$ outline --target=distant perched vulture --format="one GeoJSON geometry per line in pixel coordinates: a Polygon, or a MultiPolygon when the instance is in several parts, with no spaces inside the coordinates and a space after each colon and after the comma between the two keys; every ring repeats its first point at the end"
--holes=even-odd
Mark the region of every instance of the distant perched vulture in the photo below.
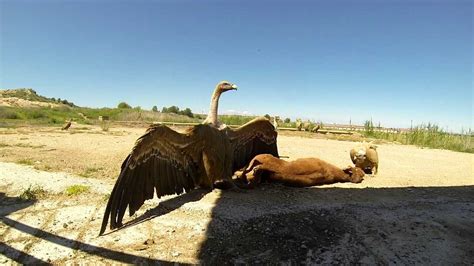
{"type": "Polygon", "coordinates": [[[257,118],[234,130],[221,124],[217,119],[218,100],[222,93],[229,90],[234,90],[238,87],[223,80],[217,85],[211,99],[211,108],[209,115],[203,123],[189,128],[183,133],[179,133],[163,125],[153,125],[149,127],[145,134],[137,140],[131,152],[122,163],[121,170],[108,202],[103,219],[100,231],[100,235],[104,233],[110,216],[110,228],[114,229],[122,226],[122,220],[128,206],[130,216],[134,214],[143,204],[145,200],[153,198],[155,192],[158,198],[165,195],[180,194],[191,190],[197,187],[212,188],[226,188],[233,185],[231,180],[233,172],[247,165],[255,155],[268,153],[278,157],[277,142],[277,133],[270,121],[264,118],[257,118]]]}
{"type": "Polygon", "coordinates": [[[70,128],[72,121],[72,119],[68,119],[70,120],[68,121],[67,122],[61,129],[62,130],[68,130],[70,128]]]}

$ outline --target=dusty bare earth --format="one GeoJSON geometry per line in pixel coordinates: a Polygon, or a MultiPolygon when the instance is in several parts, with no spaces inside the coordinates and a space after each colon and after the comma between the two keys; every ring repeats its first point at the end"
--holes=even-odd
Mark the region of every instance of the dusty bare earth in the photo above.
{"type": "MultiPolygon", "coordinates": [[[[379,144],[380,169],[376,177],[369,176],[360,184],[339,184],[301,189],[285,187],[277,184],[263,184],[255,190],[208,191],[200,189],[180,196],[172,196],[148,202],[132,217],[126,219],[129,223],[120,230],[97,237],[108,194],[111,190],[121,163],[139,135],[145,132],[143,128],[111,128],[107,133],[96,127],[76,126],[67,132],[51,128],[0,129],[0,263],[36,263],[49,262],[55,264],[97,262],[149,263],[168,262],[217,264],[289,262],[293,263],[370,264],[474,264],[474,155],[470,154],[390,144],[379,144]],[[41,187],[48,192],[35,201],[22,201],[17,198],[28,186],[41,187]],[[89,192],[69,197],[63,192],[74,183],[90,187],[89,192]]],[[[278,140],[280,154],[294,159],[304,157],[318,157],[341,167],[350,165],[349,150],[356,143],[323,139],[291,136],[281,133],[278,140]]]]}

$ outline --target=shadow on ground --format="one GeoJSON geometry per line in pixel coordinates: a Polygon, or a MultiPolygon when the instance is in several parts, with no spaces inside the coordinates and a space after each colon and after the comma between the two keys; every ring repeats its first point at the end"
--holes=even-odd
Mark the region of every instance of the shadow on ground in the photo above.
{"type": "Polygon", "coordinates": [[[212,212],[212,218],[207,229],[207,240],[200,246],[199,261],[208,264],[228,264],[291,263],[344,264],[363,263],[376,264],[399,263],[405,264],[460,263],[472,264],[474,260],[474,229],[472,225],[474,221],[474,186],[457,187],[395,188],[374,188],[358,189],[336,188],[291,188],[273,184],[265,184],[255,190],[244,193],[223,192],[212,212]]]}
{"type": "Polygon", "coordinates": [[[162,201],[158,206],[152,209],[148,210],[143,214],[138,217],[127,222],[121,227],[103,234],[106,235],[125,229],[129,227],[134,226],[152,219],[161,216],[178,209],[185,204],[191,202],[195,202],[201,200],[209,190],[203,189],[196,189],[186,193],[182,194],[167,200],[162,201]]]}
{"type": "MultiPolygon", "coordinates": [[[[6,216],[11,213],[15,212],[33,205],[36,201],[22,201],[17,198],[8,197],[4,193],[0,193],[0,205],[5,212],[2,212],[0,219],[5,225],[32,236],[43,239],[56,244],[62,246],[75,250],[79,250],[89,254],[125,263],[145,263],[149,264],[168,263],[165,261],[152,259],[138,256],[91,245],[86,243],[62,237],[11,219],[6,216]]],[[[31,264],[35,265],[40,264],[49,264],[47,262],[25,253],[10,246],[2,242],[0,244],[0,252],[9,258],[21,264],[31,264]]]]}
{"type": "MultiPolygon", "coordinates": [[[[253,190],[240,190],[222,191],[212,211],[211,218],[206,230],[206,239],[198,248],[197,258],[201,263],[214,265],[229,264],[289,263],[330,264],[399,264],[470,264],[474,263],[474,192],[474,186],[450,187],[368,188],[364,189],[346,188],[293,188],[267,183],[253,190]]],[[[92,255],[125,263],[166,264],[170,261],[158,260],[96,246],[62,237],[11,219],[6,215],[31,206],[34,202],[23,202],[0,193],[2,211],[0,218],[5,225],[30,235],[56,244],[92,255]]],[[[120,231],[176,210],[186,203],[201,200],[207,191],[199,189],[164,201],[154,208],[126,224],[120,231]]],[[[48,263],[1,242],[0,251],[4,254],[15,254],[8,257],[16,262],[37,264],[48,263]]]]}

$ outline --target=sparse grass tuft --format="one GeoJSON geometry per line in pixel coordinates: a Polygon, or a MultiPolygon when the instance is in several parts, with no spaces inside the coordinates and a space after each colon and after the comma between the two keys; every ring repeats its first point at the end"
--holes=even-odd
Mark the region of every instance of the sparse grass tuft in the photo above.
{"type": "Polygon", "coordinates": [[[75,196],[86,192],[89,191],[90,187],[89,186],[79,185],[73,185],[66,188],[65,193],[68,196],[75,196]]]}
{"type": "Polygon", "coordinates": [[[30,159],[21,159],[15,162],[18,164],[27,165],[32,165],[35,163],[30,159]]]}
{"type": "Polygon", "coordinates": [[[6,110],[0,109],[0,119],[18,119],[20,118],[18,114],[14,111],[10,110],[6,110]]]}
{"type": "Polygon", "coordinates": [[[108,193],[102,196],[104,197],[102,199],[104,202],[109,200],[109,199],[111,195],[112,194],[108,193]]]}
{"type": "Polygon", "coordinates": [[[52,169],[52,167],[48,165],[36,165],[35,164],[34,169],[44,171],[51,171],[52,169]]]}
{"type": "Polygon", "coordinates": [[[93,177],[94,174],[103,169],[102,167],[97,168],[93,167],[87,167],[85,170],[85,171],[78,175],[80,175],[80,176],[88,178],[93,177]]]}
{"type": "Polygon", "coordinates": [[[36,200],[45,195],[46,193],[46,192],[42,187],[38,186],[36,186],[32,188],[30,184],[30,186],[20,194],[19,199],[23,200],[24,201],[31,201],[36,200]]]}

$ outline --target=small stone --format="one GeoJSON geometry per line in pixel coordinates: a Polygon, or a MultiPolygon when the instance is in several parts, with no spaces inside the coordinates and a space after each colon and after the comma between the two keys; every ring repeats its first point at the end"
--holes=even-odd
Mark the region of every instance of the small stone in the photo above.
{"type": "Polygon", "coordinates": [[[155,243],[153,239],[148,239],[143,243],[146,245],[150,245],[155,243]]]}
{"type": "Polygon", "coordinates": [[[63,225],[63,228],[67,228],[68,226],[67,222],[66,224],[65,222],[63,225]]]}
{"type": "Polygon", "coordinates": [[[307,247],[307,246],[303,244],[302,243],[301,248],[306,249],[307,247]]]}
{"type": "Polygon", "coordinates": [[[176,257],[180,256],[181,253],[179,252],[173,252],[172,255],[174,257],[176,257]]]}

